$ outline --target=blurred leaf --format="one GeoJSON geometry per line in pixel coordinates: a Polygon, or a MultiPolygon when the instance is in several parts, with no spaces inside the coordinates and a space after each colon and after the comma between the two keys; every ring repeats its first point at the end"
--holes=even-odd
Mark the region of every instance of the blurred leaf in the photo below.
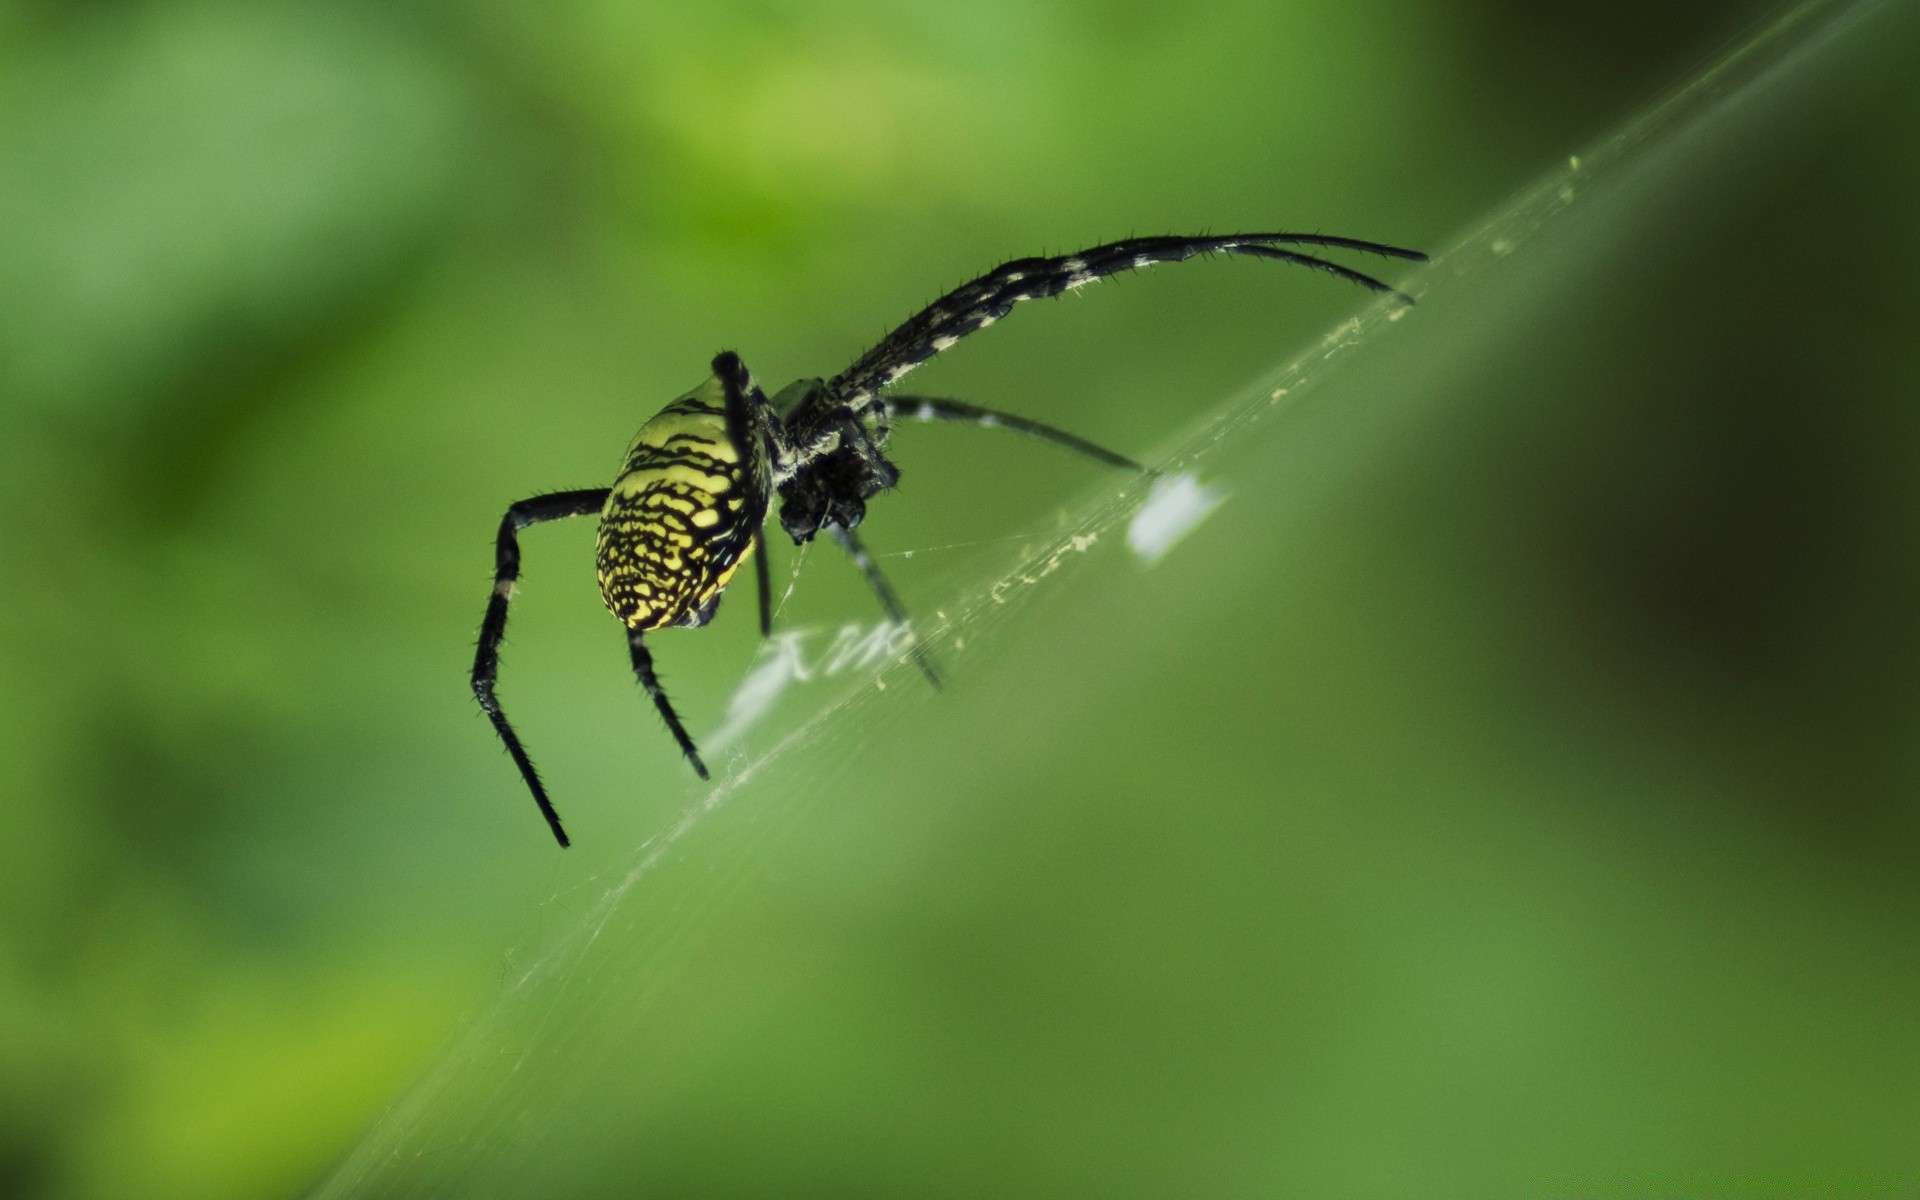
{"type": "Polygon", "coordinates": [[[286,338],[322,319],[427,232],[448,207],[463,155],[462,96],[445,69],[356,10],[306,9],[279,5],[189,4],[153,6],[128,19],[79,20],[12,90],[10,107],[0,120],[0,390],[14,406],[118,415],[263,337],[286,338]]]}

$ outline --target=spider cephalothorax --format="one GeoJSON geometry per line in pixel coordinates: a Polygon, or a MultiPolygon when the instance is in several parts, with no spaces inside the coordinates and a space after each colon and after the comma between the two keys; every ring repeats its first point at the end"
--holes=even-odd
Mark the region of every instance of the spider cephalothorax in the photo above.
{"type": "Polygon", "coordinates": [[[876,427],[843,412],[834,414],[808,433],[822,449],[795,469],[777,486],[781,497],[780,520],[784,530],[798,545],[812,539],[822,528],[836,527],[851,531],[863,521],[867,499],[898,484],[900,470],[884,455],[885,425],[876,427]]]}
{"type": "MultiPolygon", "coordinates": [[[[541,495],[510,506],[498,530],[495,581],[472,674],[473,691],[511,755],[560,845],[569,841],[530,759],[494,696],[498,652],[519,567],[518,530],[560,517],[601,514],[596,560],[603,601],[626,628],[632,666],[686,757],[703,779],[709,772],[659,683],[642,635],[657,629],[706,625],[746,554],[754,554],[762,633],[770,632],[771,608],[763,527],[775,492],[780,497],[779,525],[797,545],[829,531],[859,566],[892,621],[905,625],[906,611],[854,532],[864,519],[868,499],[898,484],[899,471],[884,453],[892,419],[947,420],[1006,426],[1110,465],[1141,472],[1145,467],[1079,437],[1026,418],[944,398],[899,395],[886,390],[915,366],[1003,316],[1019,301],[1052,296],[1118,272],[1213,252],[1261,257],[1316,268],[1411,304],[1412,298],[1367,275],[1288,246],[1338,247],[1423,262],[1420,252],[1346,238],[1301,233],[1132,238],[1063,257],[1016,259],[945,295],[900,326],[837,377],[796,381],[768,400],[738,355],[728,350],[713,358],[711,376],[646,422],[636,435],[611,487],[541,495]]],[[[931,683],[939,683],[930,660],[916,644],[914,658],[931,683]]]]}

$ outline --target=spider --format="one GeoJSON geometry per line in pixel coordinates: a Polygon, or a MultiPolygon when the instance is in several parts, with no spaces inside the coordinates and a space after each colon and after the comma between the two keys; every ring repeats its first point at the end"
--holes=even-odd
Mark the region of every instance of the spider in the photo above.
{"type": "MultiPolygon", "coordinates": [[[[1425,262],[1421,252],[1343,237],[1293,233],[1255,233],[1217,236],[1149,236],[1113,242],[1071,255],[1015,259],[938,298],[830,380],[800,379],[767,398],[737,353],[723,350],[711,361],[711,376],[641,426],[612,486],[539,495],[510,505],[497,531],[495,584],[481,628],[470,685],[562,848],[570,842],[540,777],[495,696],[498,654],[520,565],[519,530],[553,519],[598,514],[597,571],[602,600],[626,628],[632,668],[694,771],[704,781],[710,774],[656,676],[644,635],[661,628],[705,626],[746,555],[755,559],[761,635],[771,631],[770,583],[762,528],[777,493],[781,528],[798,546],[825,531],[851,556],[891,621],[906,626],[906,610],[856,533],[869,499],[899,482],[899,469],[883,454],[893,418],[968,422],[1016,430],[1113,467],[1151,473],[1130,459],[1038,421],[941,397],[892,394],[887,389],[914,367],[1001,318],[1018,302],[1061,294],[1111,274],[1210,253],[1248,255],[1317,269],[1411,304],[1412,298],[1363,273],[1290,247],[1335,248],[1425,262]]],[[[913,645],[914,661],[936,689],[940,680],[922,646],[913,645]]]]}

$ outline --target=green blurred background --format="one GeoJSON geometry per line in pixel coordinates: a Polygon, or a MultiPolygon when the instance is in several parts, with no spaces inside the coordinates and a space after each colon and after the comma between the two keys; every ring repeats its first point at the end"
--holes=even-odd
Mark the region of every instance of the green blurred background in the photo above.
{"type": "MultiPolygon", "coordinates": [[[[519,496],[605,482],[633,428],[732,346],[769,382],[834,371],[919,303],[1001,259],[1145,232],[1297,227],[1440,249],[1753,26],[1768,4],[1276,3],[512,3],[0,3],[0,478],[8,508],[0,650],[0,1196],[274,1198],[313,1187],[382,1109],[642,845],[702,795],[642,702],[592,585],[590,522],[534,531],[501,686],[581,845],[556,851],[465,688],[499,512],[519,496]]],[[[956,670],[950,694],[915,706],[765,847],[747,832],[662,1001],[678,1067],[599,1104],[551,1188],[494,1181],[499,1195],[1450,1194],[1861,1186],[1920,1193],[1915,748],[1919,744],[1920,316],[1920,37],[1899,5],[1729,136],[1689,148],[1598,237],[1481,308],[1454,299],[1409,404],[1289,426],[1280,459],[1294,493],[1235,478],[1235,502],[1154,573],[1113,558],[956,670]]],[[[1361,304],[1350,288],[1266,264],[1182,265],[1034,307],[913,380],[1144,454],[1361,304]]],[[[910,603],[934,611],[1102,481],[1086,466],[981,430],[911,428],[895,440],[908,482],[868,526],[910,603]]],[[[715,727],[756,641],[738,599],[706,633],[660,637],[655,654],[696,736],[715,727]]],[[[832,625],[873,605],[852,573],[816,554],[782,622],[832,625]]],[[[569,1058],[599,1057],[619,992],[587,991],[569,1058]]],[[[647,901],[670,927],[673,880],[647,901]]]]}

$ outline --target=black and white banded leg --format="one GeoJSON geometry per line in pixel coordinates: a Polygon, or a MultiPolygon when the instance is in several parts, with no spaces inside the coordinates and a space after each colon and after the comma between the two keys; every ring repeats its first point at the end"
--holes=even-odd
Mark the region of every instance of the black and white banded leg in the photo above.
{"type": "Polygon", "coordinates": [[[1007,428],[1063,448],[1109,466],[1151,475],[1157,473],[1131,459],[1061,429],[1017,415],[984,408],[953,399],[914,395],[885,395],[882,401],[886,416],[896,419],[966,422],[983,426],[1007,428]]]}
{"type": "Polygon", "coordinates": [[[510,602],[519,573],[520,561],[517,532],[528,526],[561,518],[598,514],[604,508],[610,489],[602,488],[545,494],[510,505],[497,534],[495,584],[483,622],[471,678],[472,690],[521,773],[558,842],[564,847],[570,842],[528,754],[507,719],[495,695],[499,647],[504,635],[510,602]]]}
{"type": "Polygon", "coordinates": [[[1019,302],[1062,294],[1109,275],[1209,253],[1253,256],[1313,268],[1412,305],[1413,298],[1372,276],[1288,246],[1350,250],[1414,261],[1425,261],[1427,256],[1418,251],[1342,237],[1282,232],[1193,237],[1157,236],[1127,239],[1064,256],[1015,259],[937,299],[888,335],[825,385],[826,398],[862,412],[876,406],[878,394],[913,368],[967,336],[1000,320],[1019,302]]]}
{"type": "Polygon", "coordinates": [[[942,685],[929,652],[918,635],[904,606],[862,542],[854,532],[839,525],[830,526],[833,535],[862,572],[891,621],[907,630],[913,638],[909,655],[932,687],[939,691],[942,685]]]}

